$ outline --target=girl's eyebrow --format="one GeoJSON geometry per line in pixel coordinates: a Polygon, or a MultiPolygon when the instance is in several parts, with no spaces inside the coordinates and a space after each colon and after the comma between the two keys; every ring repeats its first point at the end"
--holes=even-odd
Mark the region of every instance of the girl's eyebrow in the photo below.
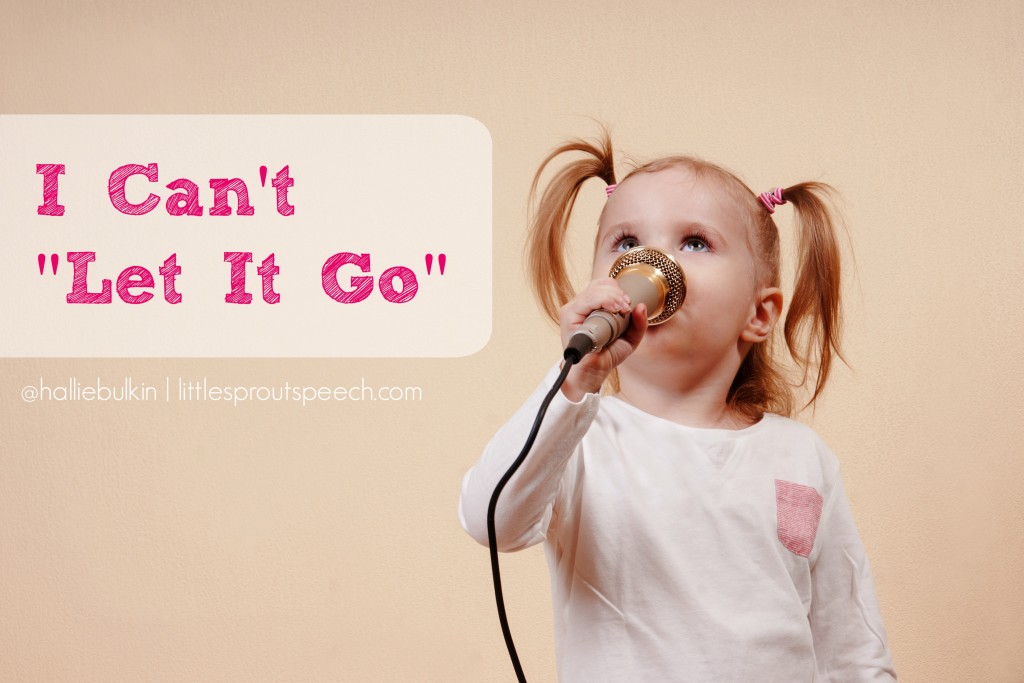
{"type": "MultiPolygon", "coordinates": [[[[720,241],[727,242],[722,231],[711,225],[698,221],[682,221],[674,226],[675,230],[681,233],[685,233],[691,231],[699,231],[715,237],[720,241]]],[[[628,230],[635,233],[640,229],[631,222],[627,220],[611,224],[603,228],[599,227],[597,233],[597,241],[599,241],[608,235],[613,234],[621,230],[628,230]]]]}

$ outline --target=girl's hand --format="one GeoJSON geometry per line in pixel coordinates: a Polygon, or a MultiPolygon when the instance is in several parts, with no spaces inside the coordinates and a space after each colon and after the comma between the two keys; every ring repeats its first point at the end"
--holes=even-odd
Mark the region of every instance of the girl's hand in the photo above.
{"type": "MultiPolygon", "coordinates": [[[[609,373],[632,353],[643,337],[648,326],[646,307],[641,302],[632,312],[629,326],[624,334],[600,351],[587,354],[569,374],[562,387],[563,394],[572,401],[580,401],[586,393],[598,392],[609,373]]],[[[617,313],[629,314],[631,304],[626,294],[613,278],[605,277],[593,281],[558,311],[563,349],[567,346],[572,335],[591,312],[600,309],[617,313]]]]}

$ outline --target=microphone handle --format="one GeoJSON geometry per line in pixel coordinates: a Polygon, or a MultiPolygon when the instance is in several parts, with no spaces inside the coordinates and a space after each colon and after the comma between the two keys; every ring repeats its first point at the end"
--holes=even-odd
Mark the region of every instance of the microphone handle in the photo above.
{"type": "Polygon", "coordinates": [[[588,353],[601,349],[625,332],[629,323],[629,317],[620,313],[613,313],[603,310],[598,310],[591,313],[572,336],[565,352],[565,360],[571,360],[568,354],[576,355],[575,363],[588,353]]]}

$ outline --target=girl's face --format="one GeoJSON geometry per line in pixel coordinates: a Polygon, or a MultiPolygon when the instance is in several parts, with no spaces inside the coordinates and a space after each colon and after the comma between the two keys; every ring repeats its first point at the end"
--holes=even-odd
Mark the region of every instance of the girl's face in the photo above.
{"type": "Polygon", "coordinates": [[[609,199],[600,222],[593,269],[593,278],[606,276],[620,254],[635,246],[655,247],[674,257],[684,272],[687,284],[686,297],[680,309],[665,323],[651,328],[633,356],[656,358],[666,353],[689,360],[715,364],[742,358],[749,345],[744,344],[745,331],[757,314],[758,303],[764,290],[756,280],[755,260],[742,209],[711,180],[698,179],[690,168],[671,167],[652,173],[636,173],[619,185],[609,199]]]}

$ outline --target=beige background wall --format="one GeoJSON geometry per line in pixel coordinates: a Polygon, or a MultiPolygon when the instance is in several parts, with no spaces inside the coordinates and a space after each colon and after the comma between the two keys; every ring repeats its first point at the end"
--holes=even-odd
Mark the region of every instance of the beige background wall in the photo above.
{"type": "MultiPolygon", "coordinates": [[[[1024,245],[1024,9],[1020,2],[674,2],[508,3],[344,2],[266,3],[10,2],[0,20],[0,113],[458,113],[478,118],[492,133],[494,158],[494,332],[489,346],[472,357],[443,360],[0,360],[0,679],[7,681],[511,681],[493,606],[486,552],[461,532],[454,516],[460,478],[486,440],[557,357],[557,341],[527,292],[520,256],[527,187],[541,155],[565,136],[594,134],[593,118],[611,124],[618,149],[639,156],[691,151],[734,168],[756,189],[820,178],[843,192],[857,267],[847,286],[849,369],[843,368],[811,422],[840,456],[857,521],[869,550],[901,681],[942,682],[1024,682],[1024,422],[1022,418],[1024,245]],[[165,377],[233,383],[371,383],[423,386],[422,403],[289,405],[22,403],[19,388],[40,379],[162,382],[165,377]]],[[[531,680],[553,680],[550,611],[543,555],[537,548],[504,560],[513,630],[531,680]]],[[[585,211],[596,212],[601,194],[595,186],[585,197],[585,211]]]]}

